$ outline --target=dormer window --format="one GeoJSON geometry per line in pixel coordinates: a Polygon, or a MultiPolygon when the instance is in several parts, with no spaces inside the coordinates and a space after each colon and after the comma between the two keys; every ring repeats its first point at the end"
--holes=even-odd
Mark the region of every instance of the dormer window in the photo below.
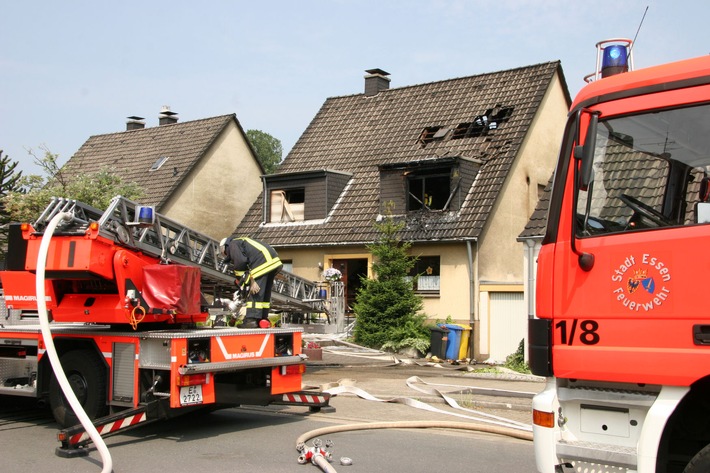
{"type": "Polygon", "coordinates": [[[429,169],[407,173],[407,186],[408,190],[407,207],[407,211],[422,210],[443,210],[449,201],[451,186],[451,167],[443,167],[429,169]]]}
{"type": "Polygon", "coordinates": [[[270,199],[271,205],[270,221],[284,223],[298,221],[303,221],[305,216],[305,189],[299,187],[298,189],[278,190],[272,190],[270,199]]]}
{"type": "Polygon", "coordinates": [[[340,196],[352,176],[351,174],[328,170],[314,170],[291,173],[277,173],[264,176],[264,202],[263,215],[265,224],[273,224],[316,223],[324,221],[340,196]]]}
{"type": "Polygon", "coordinates": [[[481,165],[481,161],[476,159],[459,157],[443,157],[426,159],[402,163],[385,164],[380,166],[380,213],[391,211],[398,215],[403,215],[409,212],[434,212],[443,213],[460,210],[466,195],[481,165]]]}

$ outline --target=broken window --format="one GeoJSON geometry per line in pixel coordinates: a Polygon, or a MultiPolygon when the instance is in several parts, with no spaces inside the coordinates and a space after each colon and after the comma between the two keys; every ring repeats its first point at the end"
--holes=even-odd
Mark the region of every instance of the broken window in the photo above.
{"type": "Polygon", "coordinates": [[[451,172],[449,167],[441,167],[425,170],[419,170],[406,173],[408,194],[407,203],[407,210],[411,211],[420,210],[442,210],[446,208],[448,203],[451,190],[451,172]]]}
{"type": "Polygon", "coordinates": [[[282,223],[297,221],[303,221],[305,214],[305,191],[302,187],[298,189],[278,190],[274,190],[270,192],[271,204],[270,221],[282,223]]]}

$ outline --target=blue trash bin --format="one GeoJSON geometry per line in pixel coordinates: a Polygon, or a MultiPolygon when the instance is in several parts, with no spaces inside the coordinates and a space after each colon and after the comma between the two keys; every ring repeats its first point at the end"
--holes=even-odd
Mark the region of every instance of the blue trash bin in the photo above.
{"type": "Polygon", "coordinates": [[[446,324],[444,325],[449,331],[446,350],[446,359],[455,360],[459,359],[458,357],[460,349],[461,332],[463,331],[463,327],[459,325],[451,324],[446,324]]]}

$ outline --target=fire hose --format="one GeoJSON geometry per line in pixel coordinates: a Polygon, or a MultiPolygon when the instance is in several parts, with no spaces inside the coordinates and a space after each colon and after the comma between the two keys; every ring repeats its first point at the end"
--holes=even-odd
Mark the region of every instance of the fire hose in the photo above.
{"type": "MultiPolygon", "coordinates": [[[[326,427],[307,432],[298,437],[296,444],[298,452],[307,451],[305,445],[308,440],[321,436],[336,433],[361,430],[419,428],[432,428],[464,430],[502,435],[529,441],[533,441],[532,428],[527,424],[461,407],[454,399],[433,388],[425,387],[418,387],[416,383],[427,384],[414,375],[407,380],[407,385],[411,388],[424,393],[436,394],[444,399],[447,404],[456,409],[476,413],[478,417],[469,416],[450,412],[435,408],[423,402],[407,398],[379,399],[356,387],[343,385],[339,382],[325,387],[324,391],[334,395],[341,393],[350,393],[367,400],[382,402],[394,402],[425,410],[461,417],[477,421],[477,423],[442,421],[403,421],[350,424],[326,427]]],[[[309,460],[327,473],[337,473],[333,467],[328,462],[332,456],[329,451],[319,455],[320,442],[317,438],[314,442],[314,448],[306,460],[303,454],[299,457],[299,463],[305,463],[309,460]]],[[[506,392],[515,396],[526,396],[530,393],[514,392],[506,392]]]]}
{"type": "Polygon", "coordinates": [[[53,233],[61,221],[73,219],[72,213],[60,212],[52,218],[45,231],[41,241],[37,259],[36,284],[37,305],[42,335],[51,366],[66,398],[75,414],[88,434],[100,454],[103,465],[102,473],[111,473],[113,469],[112,458],[104,441],[91,421],[76,396],[63,370],[58,354],[54,345],[48,318],[45,295],[45,269],[49,247],[53,233]]]}

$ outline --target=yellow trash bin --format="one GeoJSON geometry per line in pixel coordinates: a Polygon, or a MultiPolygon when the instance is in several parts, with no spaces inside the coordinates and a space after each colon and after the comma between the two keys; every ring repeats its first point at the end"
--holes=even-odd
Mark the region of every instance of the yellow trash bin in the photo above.
{"type": "Polygon", "coordinates": [[[459,325],[462,329],[460,336],[460,346],[458,356],[461,360],[468,358],[470,336],[472,329],[470,326],[463,325],[459,325]]]}

